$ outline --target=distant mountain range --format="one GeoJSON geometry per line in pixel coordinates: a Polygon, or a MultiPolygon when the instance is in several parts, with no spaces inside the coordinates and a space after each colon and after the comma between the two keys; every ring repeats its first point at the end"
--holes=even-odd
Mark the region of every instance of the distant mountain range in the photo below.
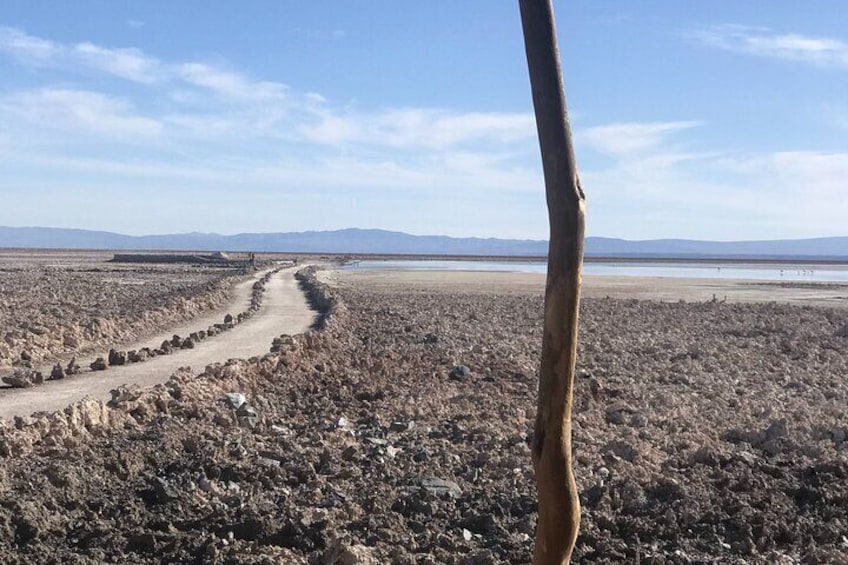
{"type": "MultiPolygon", "coordinates": [[[[506,256],[541,257],[547,255],[547,242],[542,240],[459,238],[443,236],[419,236],[385,230],[353,229],[283,233],[221,235],[212,233],[194,233],[163,235],[132,236],[100,231],[35,227],[0,227],[0,247],[14,248],[141,250],[245,251],[268,252],[367,254],[506,256]]],[[[586,243],[586,255],[590,257],[655,258],[768,258],[799,259],[848,259],[848,237],[836,237],[790,240],[720,242],[674,239],[634,241],[600,237],[588,237],[586,243]]]]}

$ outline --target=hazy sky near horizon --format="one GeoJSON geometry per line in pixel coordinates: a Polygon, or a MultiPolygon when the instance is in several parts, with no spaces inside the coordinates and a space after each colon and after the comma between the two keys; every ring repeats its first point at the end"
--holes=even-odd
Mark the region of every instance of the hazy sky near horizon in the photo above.
{"type": "MultiPolygon", "coordinates": [[[[226,233],[316,230],[355,227],[462,236],[546,238],[548,221],[517,2],[511,0],[312,2],[272,0],[234,2],[99,0],[3,0],[0,8],[0,225],[86,228],[140,234],[196,231],[226,233]]],[[[588,235],[641,239],[667,237],[730,240],[828,236],[848,234],[848,3],[838,0],[801,4],[790,0],[570,1],[554,2],[579,167],[588,199],[588,235]]]]}

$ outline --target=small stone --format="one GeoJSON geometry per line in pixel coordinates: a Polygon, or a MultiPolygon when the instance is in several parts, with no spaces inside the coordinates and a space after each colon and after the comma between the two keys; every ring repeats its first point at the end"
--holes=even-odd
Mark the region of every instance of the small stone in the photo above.
{"type": "Polygon", "coordinates": [[[452,481],[442,479],[435,477],[425,477],[417,480],[417,485],[431,493],[438,496],[446,495],[452,498],[459,498],[462,493],[461,489],[458,484],[452,481]]]}
{"type": "Polygon", "coordinates": [[[229,313],[225,315],[224,320],[224,324],[229,325],[233,324],[233,316],[229,313]]]}
{"type": "Polygon", "coordinates": [[[95,361],[90,364],[91,371],[103,371],[107,369],[107,364],[105,359],[99,356],[95,361]]]}
{"type": "Polygon", "coordinates": [[[175,348],[180,348],[182,345],[182,338],[178,335],[173,335],[170,341],[170,345],[175,348]]]}
{"type": "Polygon", "coordinates": [[[370,443],[374,445],[380,446],[384,446],[388,444],[387,440],[380,438],[373,437],[369,437],[365,439],[370,443]]]}
{"type": "Polygon", "coordinates": [[[108,362],[110,366],[121,366],[126,364],[127,357],[125,352],[119,351],[114,350],[116,349],[110,349],[108,356],[108,362]]]}
{"type": "Polygon", "coordinates": [[[237,409],[247,402],[245,395],[241,393],[226,393],[226,397],[230,404],[233,409],[237,409]]]}
{"type": "Polygon", "coordinates": [[[17,370],[12,374],[1,377],[3,382],[14,388],[28,388],[33,386],[33,382],[28,372],[24,370],[17,370]]]}
{"type": "Polygon", "coordinates": [[[366,546],[362,545],[346,545],[337,540],[324,553],[320,562],[326,565],[376,565],[378,562],[373,555],[372,550],[366,546]]]}
{"type": "Polygon", "coordinates": [[[463,380],[471,375],[471,370],[467,366],[463,365],[456,366],[450,371],[448,376],[453,380],[463,380]]]}
{"type": "Polygon", "coordinates": [[[57,363],[53,368],[50,375],[50,380],[60,380],[65,378],[65,371],[61,364],[57,363]]]}
{"type": "Polygon", "coordinates": [[[132,350],[127,352],[127,362],[132,363],[138,363],[147,360],[150,355],[149,349],[143,348],[138,351],[132,350]]]}
{"type": "Polygon", "coordinates": [[[255,426],[258,421],[258,414],[255,409],[246,402],[237,409],[236,413],[240,424],[245,425],[251,428],[255,427],[255,426]]]}
{"type": "Polygon", "coordinates": [[[65,371],[66,375],[70,376],[72,375],[79,374],[80,370],[80,367],[76,361],[76,357],[73,357],[66,366],[65,371]]]}
{"type": "Polygon", "coordinates": [[[402,421],[395,421],[390,424],[390,430],[396,432],[405,432],[410,430],[414,428],[415,422],[413,421],[406,422],[402,421]]]}
{"type": "Polygon", "coordinates": [[[179,498],[179,493],[165,480],[157,476],[152,482],[152,487],[158,502],[164,503],[179,498]]]}
{"type": "Polygon", "coordinates": [[[463,527],[462,531],[462,535],[464,540],[467,541],[471,541],[472,537],[473,537],[471,532],[463,527]]]}

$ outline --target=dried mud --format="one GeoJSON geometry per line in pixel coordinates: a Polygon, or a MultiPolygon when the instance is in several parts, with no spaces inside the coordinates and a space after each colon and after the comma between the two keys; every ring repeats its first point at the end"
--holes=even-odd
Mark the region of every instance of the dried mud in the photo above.
{"type": "MultiPolygon", "coordinates": [[[[542,309],[541,295],[438,292],[353,287],[314,293],[312,300],[335,309],[320,332],[279,339],[266,357],[212,366],[198,378],[185,371],[149,391],[117,390],[110,407],[84,400],[62,413],[15,420],[0,429],[0,561],[8,563],[214,563],[526,563],[530,559],[535,521],[535,498],[527,441],[532,429],[542,309]]],[[[610,299],[584,301],[574,431],[577,476],[584,511],[576,562],[709,563],[835,563],[848,561],[848,422],[843,412],[848,398],[848,336],[845,311],[771,304],[667,303],[610,299]]]]}

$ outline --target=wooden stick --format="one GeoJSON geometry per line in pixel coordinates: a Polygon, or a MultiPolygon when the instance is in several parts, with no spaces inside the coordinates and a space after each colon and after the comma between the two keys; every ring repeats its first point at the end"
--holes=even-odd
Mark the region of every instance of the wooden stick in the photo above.
{"type": "Polygon", "coordinates": [[[572,465],[571,440],[571,418],[577,342],[578,318],[585,225],[585,197],[578,178],[562,80],[551,0],[520,0],[520,9],[545,181],[550,231],[544,326],[537,415],[532,451],[538,494],[538,518],[534,564],[539,565],[568,563],[578,534],[580,515],[580,506],[572,465]]]}

